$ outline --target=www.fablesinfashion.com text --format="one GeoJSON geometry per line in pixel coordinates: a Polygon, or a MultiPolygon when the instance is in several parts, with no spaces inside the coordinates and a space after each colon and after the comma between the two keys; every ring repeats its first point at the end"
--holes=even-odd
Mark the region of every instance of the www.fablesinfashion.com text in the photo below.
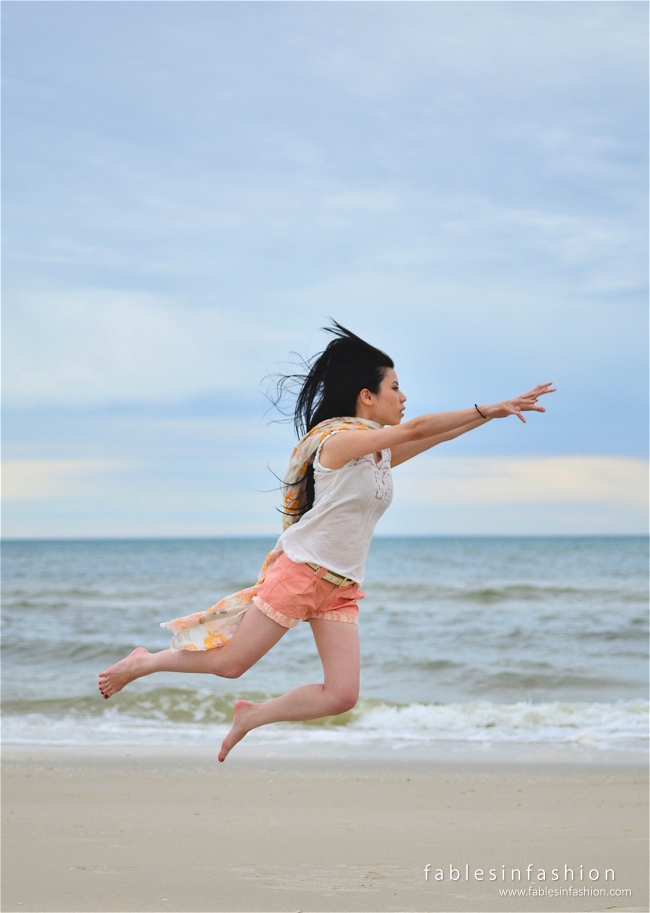
{"type": "Polygon", "coordinates": [[[503,897],[569,896],[573,897],[592,896],[602,896],[631,897],[633,892],[629,889],[613,888],[608,889],[602,888],[592,888],[585,886],[578,888],[573,886],[563,887],[548,887],[541,885],[531,885],[526,888],[499,888],[499,895],[503,897]]]}

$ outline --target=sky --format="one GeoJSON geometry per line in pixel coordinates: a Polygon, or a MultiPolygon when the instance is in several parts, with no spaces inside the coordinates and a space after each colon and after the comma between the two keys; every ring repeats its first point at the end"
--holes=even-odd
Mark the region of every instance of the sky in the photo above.
{"type": "Polygon", "coordinates": [[[273,375],[322,350],[329,339],[321,328],[334,318],[391,355],[408,401],[406,417],[503,400],[550,380],[558,386],[543,415],[496,421],[395,468],[395,500],[376,530],[383,535],[639,534],[647,531],[648,425],[648,122],[648,5],[644,2],[242,2],[4,2],[2,6],[3,121],[3,536],[12,537],[271,535],[280,531],[278,484],[296,436],[266,398],[273,375]]]}

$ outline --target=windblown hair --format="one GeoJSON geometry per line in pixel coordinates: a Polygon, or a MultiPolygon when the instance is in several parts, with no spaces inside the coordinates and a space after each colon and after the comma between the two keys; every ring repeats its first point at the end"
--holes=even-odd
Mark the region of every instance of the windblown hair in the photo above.
{"type": "MultiPolygon", "coordinates": [[[[286,386],[298,390],[292,422],[300,438],[321,422],[328,419],[355,415],[358,395],[364,389],[377,394],[387,368],[394,368],[394,362],[387,354],[371,345],[335,321],[332,326],[322,328],[334,336],[323,352],[303,363],[306,373],[281,375],[277,383],[277,390],[273,402],[278,407],[286,386]]],[[[307,475],[306,503],[300,511],[300,516],[314,505],[314,484],[313,467],[309,466],[307,475]]]]}
{"type": "Polygon", "coordinates": [[[334,326],[322,328],[335,337],[322,352],[306,364],[310,371],[303,377],[303,383],[297,398],[294,415],[294,424],[298,435],[302,436],[322,421],[332,418],[355,415],[358,395],[365,388],[377,394],[387,368],[394,368],[394,363],[387,354],[372,346],[334,320],[334,326]]]}

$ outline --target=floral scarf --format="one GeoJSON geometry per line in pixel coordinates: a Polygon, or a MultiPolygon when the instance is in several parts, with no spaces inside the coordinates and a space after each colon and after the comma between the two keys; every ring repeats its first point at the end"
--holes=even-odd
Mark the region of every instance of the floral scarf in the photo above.
{"type": "MultiPolygon", "coordinates": [[[[282,552],[282,547],[279,541],[266,558],[260,570],[257,583],[222,599],[206,611],[198,612],[160,624],[175,633],[170,646],[173,651],[185,650],[202,651],[222,646],[230,640],[243,616],[251,604],[270,568],[282,552]]],[[[326,436],[335,431],[379,429],[381,425],[367,419],[342,417],[326,420],[318,424],[301,439],[293,450],[283,485],[283,531],[299,519],[301,508],[305,504],[307,471],[319,446],[326,436]]]]}

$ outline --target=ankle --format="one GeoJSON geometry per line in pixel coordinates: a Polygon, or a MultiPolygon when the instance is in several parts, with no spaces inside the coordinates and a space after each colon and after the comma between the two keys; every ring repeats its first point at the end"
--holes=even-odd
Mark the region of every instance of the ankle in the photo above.
{"type": "Polygon", "coordinates": [[[249,702],[246,702],[237,709],[237,721],[240,725],[244,725],[247,730],[255,728],[261,724],[258,720],[260,708],[262,705],[249,702]]]}
{"type": "Polygon", "coordinates": [[[133,667],[132,667],[136,677],[140,677],[149,674],[153,671],[152,664],[152,654],[141,654],[134,657],[133,667]]]}

